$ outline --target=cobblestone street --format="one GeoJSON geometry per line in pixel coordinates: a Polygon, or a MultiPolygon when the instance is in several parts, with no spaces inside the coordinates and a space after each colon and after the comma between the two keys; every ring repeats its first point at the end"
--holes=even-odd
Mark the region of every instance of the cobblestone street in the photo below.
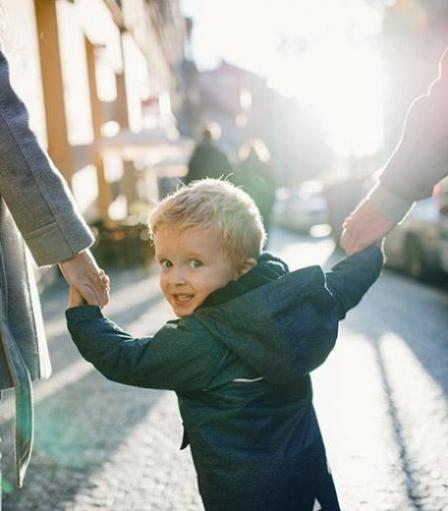
{"type": "MultiPolygon", "coordinates": [[[[324,366],[315,372],[313,380],[316,406],[343,511],[446,511],[448,507],[448,290],[426,286],[386,270],[379,282],[342,324],[337,346],[324,366]]],[[[23,490],[16,490],[12,463],[13,399],[11,392],[5,392],[0,411],[3,463],[3,511],[92,511],[100,509],[113,511],[202,511],[189,450],[180,451],[181,425],[174,393],[133,388],[109,382],[80,358],[65,329],[66,289],[62,283],[42,296],[54,375],[49,380],[35,385],[36,429],[34,453],[23,490]]],[[[156,268],[117,272],[112,274],[112,302],[104,312],[133,335],[147,335],[158,329],[172,315],[158,292],[156,268]]],[[[335,261],[333,241],[326,239],[316,240],[276,231],[270,248],[289,262],[292,268],[335,261]]]]}

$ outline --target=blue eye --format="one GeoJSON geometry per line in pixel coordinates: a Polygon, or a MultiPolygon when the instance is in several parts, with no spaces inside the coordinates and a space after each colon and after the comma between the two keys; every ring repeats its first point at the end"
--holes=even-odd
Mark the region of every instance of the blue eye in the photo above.
{"type": "Polygon", "coordinates": [[[159,262],[159,264],[164,268],[171,268],[173,265],[171,261],[166,259],[164,259],[159,262]]]}
{"type": "Polygon", "coordinates": [[[203,264],[200,260],[196,259],[192,259],[190,262],[190,266],[195,269],[200,267],[204,265],[203,264]]]}

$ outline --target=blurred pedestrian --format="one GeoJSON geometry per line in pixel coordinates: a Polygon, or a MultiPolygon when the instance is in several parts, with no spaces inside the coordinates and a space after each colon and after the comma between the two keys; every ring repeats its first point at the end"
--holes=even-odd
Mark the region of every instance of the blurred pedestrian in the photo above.
{"type": "Polygon", "coordinates": [[[10,85],[8,63],[0,49],[0,390],[14,386],[16,398],[16,446],[15,450],[18,487],[22,485],[31,454],[33,438],[32,380],[46,378],[50,375],[51,369],[43,327],[38,293],[25,242],[39,267],[58,263],[67,282],[78,290],[88,303],[104,306],[108,300],[108,295],[102,284],[103,273],[98,267],[88,248],[94,240],[90,231],[76,208],[68,188],[51,161],[39,145],[28,124],[28,113],[10,85]]]}
{"type": "Polygon", "coordinates": [[[218,124],[214,123],[209,123],[203,130],[200,141],[196,146],[190,159],[188,165],[188,172],[185,178],[185,183],[187,184],[195,180],[203,179],[207,177],[214,178],[226,177],[232,173],[232,166],[227,156],[218,146],[218,141],[221,135],[221,130],[218,124]]]}
{"type": "Polygon", "coordinates": [[[380,248],[372,247],[340,262],[325,274],[318,265],[292,272],[283,261],[262,250],[265,233],[257,207],[247,194],[232,184],[221,180],[205,179],[183,188],[162,200],[151,213],[149,224],[160,272],[160,288],[179,320],[166,322],[153,336],[134,338],[103,315],[98,307],[83,307],[83,300],[72,289],[69,308],[66,313],[69,331],[81,354],[110,380],[139,387],[172,390],[176,392],[184,427],[182,449],[190,445],[204,507],[209,511],[318,511],[340,511],[339,504],[312,401],[312,387],[309,373],[323,363],[335,344],[339,321],[356,305],[379,276],[383,260],[380,248]]]}
{"type": "Polygon", "coordinates": [[[266,231],[269,233],[271,226],[272,213],[275,201],[276,191],[276,183],[270,153],[264,142],[259,137],[248,141],[242,145],[239,151],[239,162],[235,174],[232,179],[235,184],[242,187],[253,199],[261,213],[266,231]]]}
{"type": "Polygon", "coordinates": [[[438,76],[430,85],[427,93],[415,99],[408,110],[401,139],[387,162],[378,182],[345,221],[340,245],[350,254],[360,250],[384,237],[407,213],[415,201],[431,195],[435,184],[448,174],[448,47],[440,59],[438,76]]]}

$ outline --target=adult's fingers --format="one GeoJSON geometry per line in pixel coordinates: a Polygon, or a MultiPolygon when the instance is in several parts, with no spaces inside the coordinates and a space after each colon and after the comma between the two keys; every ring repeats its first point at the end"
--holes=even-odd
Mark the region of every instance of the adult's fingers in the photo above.
{"type": "Polygon", "coordinates": [[[389,232],[393,225],[390,221],[367,200],[364,200],[356,209],[345,221],[340,243],[342,248],[350,255],[366,248],[372,244],[379,241],[389,232]]]}
{"type": "Polygon", "coordinates": [[[377,232],[361,231],[359,229],[353,228],[350,225],[342,234],[340,243],[342,248],[345,250],[348,255],[352,255],[366,248],[379,240],[379,236],[377,232]]]}
{"type": "Polygon", "coordinates": [[[357,229],[351,226],[344,230],[341,239],[341,246],[349,256],[366,248],[374,242],[375,238],[368,232],[361,232],[357,229]]]}
{"type": "Polygon", "coordinates": [[[109,300],[109,295],[108,291],[102,288],[102,286],[94,286],[89,282],[85,282],[78,286],[79,287],[74,286],[79,293],[89,305],[96,305],[100,307],[106,306],[109,300]]]}
{"type": "Polygon", "coordinates": [[[87,284],[80,286],[77,290],[89,305],[96,305],[102,307],[103,300],[100,294],[95,287],[94,287],[87,284]]]}
{"type": "Polygon", "coordinates": [[[344,220],[342,224],[342,228],[345,229],[349,226],[352,220],[352,215],[348,215],[344,220]]]}
{"type": "Polygon", "coordinates": [[[102,284],[103,288],[106,292],[110,292],[110,281],[109,277],[106,276],[102,278],[102,284]]]}
{"type": "Polygon", "coordinates": [[[103,288],[108,287],[109,287],[110,283],[110,279],[108,275],[103,271],[105,270],[100,270],[100,278],[103,288]]]}
{"type": "Polygon", "coordinates": [[[91,291],[95,296],[98,303],[101,308],[108,304],[109,300],[108,286],[104,285],[103,279],[105,275],[103,271],[103,276],[100,274],[92,275],[89,280],[89,287],[91,291]]]}

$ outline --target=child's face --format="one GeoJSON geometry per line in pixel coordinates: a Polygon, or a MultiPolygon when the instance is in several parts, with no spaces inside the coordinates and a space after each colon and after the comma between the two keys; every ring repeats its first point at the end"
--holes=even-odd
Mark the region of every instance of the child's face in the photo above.
{"type": "Polygon", "coordinates": [[[229,281],[237,279],[241,273],[236,266],[225,254],[217,234],[213,229],[200,227],[181,231],[169,226],[161,226],[154,235],[155,256],[160,266],[160,286],[165,297],[178,317],[192,315],[195,309],[214,291],[225,286],[229,281]]]}

